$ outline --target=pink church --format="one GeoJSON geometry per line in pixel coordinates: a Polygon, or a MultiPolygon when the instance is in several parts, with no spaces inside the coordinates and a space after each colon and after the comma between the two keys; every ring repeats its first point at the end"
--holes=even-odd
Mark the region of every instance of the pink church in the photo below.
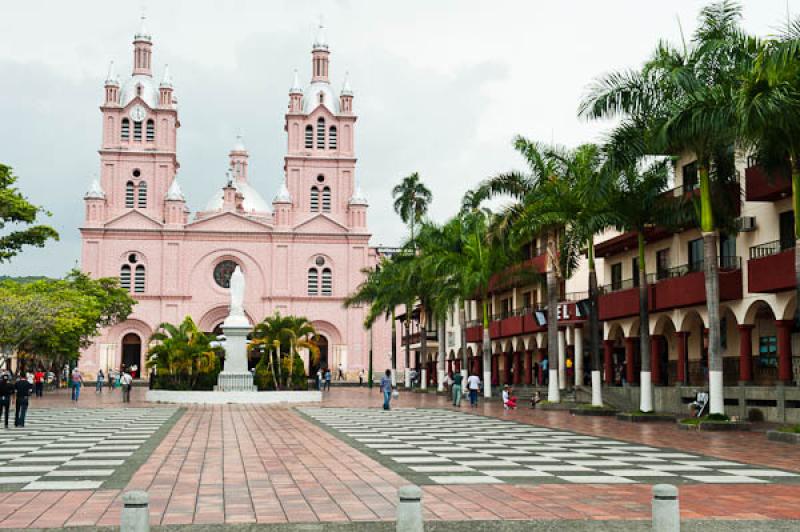
{"type": "MultiPolygon", "coordinates": [[[[301,88],[296,71],[285,117],[287,140],[285,179],[270,205],[258,190],[259,180],[248,174],[248,152],[239,139],[229,153],[230,169],[203,209],[192,216],[178,183],[177,132],[181,125],[171,77],[166,66],[160,83],[152,77],[152,36],[143,28],[134,36],[133,74],[121,83],[111,67],[105,86],[105,98],[102,107],[101,179],[94,182],[85,196],[85,222],[82,228],[82,269],[94,277],[117,276],[138,302],[128,320],[108,329],[83,353],[79,367],[88,373],[135,364],[143,369],[148,339],[161,322],[177,323],[190,314],[203,331],[217,331],[228,312],[228,282],[235,267],[240,265],[246,280],[245,312],[253,325],[273,312],[306,316],[320,333],[321,365],[336,368],[340,363],[349,373],[368,367],[369,335],[363,327],[365,309],[343,309],[342,300],[363,281],[362,269],[377,264],[378,250],[369,246],[366,199],[355,184],[356,161],[354,139],[356,116],[353,111],[353,94],[346,79],[337,96],[330,83],[329,70],[330,51],[321,26],[313,45],[311,82],[301,88]]],[[[390,346],[389,323],[380,322],[372,331],[375,372],[387,368],[390,346]]]]}

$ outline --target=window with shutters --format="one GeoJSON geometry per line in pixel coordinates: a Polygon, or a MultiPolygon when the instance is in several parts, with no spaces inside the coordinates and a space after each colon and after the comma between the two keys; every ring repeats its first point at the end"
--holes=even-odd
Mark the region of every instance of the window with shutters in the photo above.
{"type": "Polygon", "coordinates": [[[308,296],[316,296],[319,294],[318,277],[318,270],[315,268],[310,268],[308,271],[307,290],[308,296]]]}
{"type": "Polygon", "coordinates": [[[323,212],[331,212],[331,190],[329,186],[325,186],[322,191],[322,208],[323,212]]]}
{"type": "Polygon", "coordinates": [[[141,181],[138,187],[138,208],[147,208],[147,182],[141,181]]]}
{"type": "Polygon", "coordinates": [[[329,128],[329,132],[328,145],[329,149],[337,149],[337,130],[336,126],[332,126],[329,128]]]}
{"type": "Polygon", "coordinates": [[[325,122],[324,118],[320,117],[317,122],[317,138],[316,142],[319,149],[324,149],[325,145],[325,122]]]}
{"type": "Polygon", "coordinates": [[[122,122],[121,123],[121,139],[124,140],[129,140],[130,134],[130,122],[128,118],[123,118],[122,122]]]}
{"type": "Polygon", "coordinates": [[[142,122],[134,122],[134,140],[137,141],[141,141],[142,139],[142,122]]]}
{"type": "Polygon", "coordinates": [[[134,279],[134,293],[145,293],[145,266],[140,264],[136,266],[135,270],[134,279]]]}
{"type": "Polygon", "coordinates": [[[122,289],[130,291],[131,285],[131,269],[130,265],[126,264],[121,267],[119,279],[120,279],[120,286],[122,289]]]}
{"type": "Polygon", "coordinates": [[[310,124],[306,126],[305,131],[305,148],[313,148],[313,128],[310,124]]]}
{"type": "Polygon", "coordinates": [[[310,210],[313,212],[319,212],[319,190],[316,186],[312,186],[310,194],[310,210]]]}
{"type": "Polygon", "coordinates": [[[322,272],[322,277],[321,296],[332,296],[332,271],[328,268],[324,268],[322,272]]]}
{"type": "Polygon", "coordinates": [[[134,184],[131,180],[126,183],[125,194],[125,204],[126,208],[134,208],[134,198],[135,200],[134,191],[134,184]]]}
{"type": "Polygon", "coordinates": [[[155,139],[155,122],[151,119],[146,122],[146,140],[149,142],[153,142],[155,139]]]}

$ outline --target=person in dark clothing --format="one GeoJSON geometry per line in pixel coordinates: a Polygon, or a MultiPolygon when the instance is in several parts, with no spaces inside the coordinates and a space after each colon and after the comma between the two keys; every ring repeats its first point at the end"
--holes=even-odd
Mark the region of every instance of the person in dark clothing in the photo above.
{"type": "Polygon", "coordinates": [[[4,427],[8,429],[8,422],[11,400],[11,396],[14,391],[14,387],[10,382],[8,373],[4,373],[0,379],[0,419],[5,412],[4,427]]]}
{"type": "Polygon", "coordinates": [[[30,396],[33,390],[33,386],[27,379],[25,374],[21,373],[15,385],[15,427],[25,427],[25,420],[30,396]]]}

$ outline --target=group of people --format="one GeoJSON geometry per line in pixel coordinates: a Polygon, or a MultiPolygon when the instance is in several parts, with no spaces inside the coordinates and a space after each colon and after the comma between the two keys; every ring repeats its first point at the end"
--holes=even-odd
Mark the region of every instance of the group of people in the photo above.
{"type": "MultiPolygon", "coordinates": [[[[134,369],[122,366],[119,371],[109,370],[107,377],[102,369],[98,370],[95,385],[95,393],[102,393],[103,388],[106,378],[108,379],[108,386],[112,391],[116,388],[121,388],[123,402],[130,402],[130,397],[134,379],[133,375],[134,369]]],[[[83,375],[76,366],[71,372],[69,378],[69,384],[71,388],[71,399],[77,404],[84,381],[83,375]]]]}
{"type": "Polygon", "coordinates": [[[5,429],[9,427],[10,406],[13,398],[15,405],[14,427],[24,427],[29,401],[34,389],[34,384],[30,382],[28,373],[20,372],[17,376],[16,380],[12,383],[11,376],[8,372],[4,372],[0,377],[0,418],[3,418],[5,429]]]}

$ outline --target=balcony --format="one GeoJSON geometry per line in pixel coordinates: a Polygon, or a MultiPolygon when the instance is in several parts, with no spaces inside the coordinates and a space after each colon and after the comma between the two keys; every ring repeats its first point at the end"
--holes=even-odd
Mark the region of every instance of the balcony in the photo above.
{"type": "MultiPolygon", "coordinates": [[[[655,275],[648,276],[648,310],[652,313],[706,303],[705,281],[703,261],[662,270],[655,275]]],[[[608,320],[638,315],[639,310],[639,293],[638,286],[634,286],[633,280],[628,280],[604,287],[598,303],[600,320],[608,320]]],[[[742,289],[741,257],[720,256],[719,279],[720,302],[742,298],[742,289]]]]}
{"type": "Polygon", "coordinates": [[[489,282],[489,292],[491,293],[510,289],[510,288],[524,284],[530,284],[532,279],[527,279],[523,272],[533,272],[542,273],[546,272],[547,264],[547,252],[545,247],[541,247],[534,250],[536,255],[519,263],[506,268],[503,272],[493,275],[489,282]]]}
{"type": "MultiPolygon", "coordinates": [[[[408,335],[403,335],[401,341],[401,345],[405,346],[410,343],[410,345],[416,345],[420,343],[421,337],[421,332],[417,331],[412,333],[408,335]]],[[[427,342],[437,342],[438,338],[436,330],[428,330],[426,332],[427,342]]]]}
{"type": "Polygon", "coordinates": [[[795,288],[796,284],[794,260],[794,248],[787,245],[782,246],[780,240],[756,246],[750,248],[750,254],[748,262],[748,292],[772,293],[795,288]]]}
{"type": "Polygon", "coordinates": [[[774,171],[771,176],[762,166],[754,165],[746,168],[745,172],[746,186],[745,197],[747,201],[768,201],[773,202],[786,197],[791,194],[791,186],[790,173],[789,169],[774,171]]]}

